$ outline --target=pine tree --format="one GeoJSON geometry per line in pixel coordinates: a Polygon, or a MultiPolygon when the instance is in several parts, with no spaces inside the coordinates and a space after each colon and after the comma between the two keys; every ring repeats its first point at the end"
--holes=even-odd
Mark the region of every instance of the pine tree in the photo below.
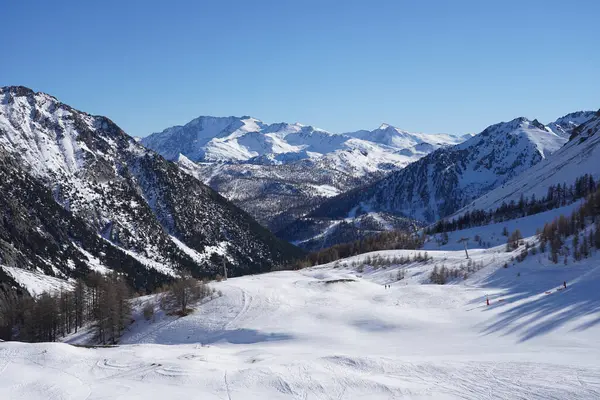
{"type": "Polygon", "coordinates": [[[585,258],[589,257],[590,253],[590,248],[588,238],[585,234],[581,245],[580,252],[581,256],[585,258]]]}
{"type": "Polygon", "coordinates": [[[579,250],[579,235],[580,234],[576,233],[573,238],[573,243],[572,241],[574,259],[578,262],[581,258],[579,250]]]}

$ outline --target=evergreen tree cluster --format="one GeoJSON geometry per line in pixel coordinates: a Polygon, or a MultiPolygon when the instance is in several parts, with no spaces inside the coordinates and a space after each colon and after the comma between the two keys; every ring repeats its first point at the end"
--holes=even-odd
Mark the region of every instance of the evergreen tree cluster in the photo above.
{"type": "Polygon", "coordinates": [[[518,202],[511,200],[509,203],[503,202],[501,206],[494,210],[488,212],[484,210],[478,210],[468,211],[463,215],[450,221],[444,220],[440,220],[431,227],[426,230],[427,234],[436,234],[443,233],[496,223],[536,214],[571,204],[577,200],[583,198],[596,191],[597,185],[591,174],[586,174],[578,177],[572,185],[568,186],[564,183],[550,186],[545,197],[537,200],[534,194],[531,197],[521,196],[518,202]]]}
{"type": "Polygon", "coordinates": [[[191,312],[189,305],[204,298],[214,295],[216,291],[204,283],[188,276],[187,278],[180,279],[165,287],[165,293],[162,294],[160,304],[162,309],[170,313],[185,316],[191,312]]]}
{"type": "Polygon", "coordinates": [[[298,269],[332,262],[336,260],[374,251],[389,250],[408,249],[413,250],[419,248],[423,245],[423,237],[401,231],[389,231],[387,232],[382,232],[374,236],[370,236],[350,243],[340,244],[309,254],[306,258],[294,264],[294,269],[298,269]]]}
{"type": "Polygon", "coordinates": [[[576,261],[589,257],[593,248],[600,249],[600,230],[598,224],[600,213],[600,187],[595,192],[591,193],[587,198],[583,205],[569,216],[562,215],[551,222],[546,224],[540,234],[540,250],[544,253],[548,247],[550,251],[549,257],[552,262],[557,263],[562,259],[567,263],[570,255],[576,261]],[[567,244],[567,237],[573,236],[571,244],[567,244]]]}
{"type": "Polygon", "coordinates": [[[355,269],[359,268],[364,270],[364,267],[370,267],[374,269],[385,268],[392,266],[407,265],[407,264],[416,263],[427,262],[432,259],[427,252],[422,253],[418,252],[419,253],[414,253],[412,257],[409,255],[403,256],[385,257],[381,255],[371,256],[366,257],[363,261],[354,261],[351,263],[345,264],[355,269]]]}
{"type": "MultiPolygon", "coordinates": [[[[0,284],[0,338],[6,340],[17,340],[29,342],[51,342],[77,331],[84,326],[91,327],[96,344],[116,344],[131,321],[132,312],[131,301],[133,292],[127,284],[124,274],[114,273],[106,276],[93,271],[84,279],[78,279],[71,289],[54,292],[45,292],[33,298],[24,291],[17,291],[5,284],[0,284]]],[[[183,316],[191,312],[190,305],[199,300],[221,294],[210,287],[206,283],[186,276],[160,288],[158,296],[161,308],[170,314],[183,316]]],[[[142,310],[145,319],[149,320],[153,318],[155,302],[151,300],[146,303],[142,310]]]]}

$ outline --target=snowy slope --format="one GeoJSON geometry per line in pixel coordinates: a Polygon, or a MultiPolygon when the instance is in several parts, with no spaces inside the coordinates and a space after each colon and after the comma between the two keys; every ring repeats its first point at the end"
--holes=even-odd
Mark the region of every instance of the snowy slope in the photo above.
{"type": "MultiPolygon", "coordinates": [[[[145,148],[105,117],[90,115],[67,106],[51,96],[22,87],[0,87],[0,176],[15,176],[21,178],[12,184],[4,180],[7,187],[0,195],[8,207],[0,235],[0,262],[55,275],[80,276],[86,272],[78,261],[90,258],[73,247],[69,240],[87,243],[83,250],[97,257],[104,253],[104,265],[126,271],[137,288],[150,290],[149,275],[159,275],[163,278],[186,271],[199,275],[212,275],[221,266],[221,257],[226,257],[234,268],[234,274],[269,270],[275,265],[299,253],[295,248],[277,239],[241,210],[164,158],[145,148]],[[17,226],[12,209],[32,209],[32,218],[17,226]],[[108,256],[104,246],[118,249],[118,256],[108,256]],[[33,189],[8,192],[15,185],[33,189]],[[226,241],[226,252],[219,254],[213,250],[222,247],[226,241]],[[26,244],[13,232],[21,229],[26,244]],[[40,246],[42,240],[52,243],[40,246]],[[32,232],[39,229],[41,233],[36,235],[32,232]],[[39,247],[50,249],[44,252],[39,247]]],[[[93,263],[89,260],[84,262],[90,268],[93,263]]]]}
{"type": "Polygon", "coordinates": [[[517,203],[521,195],[528,197],[534,195],[539,199],[546,195],[549,186],[560,184],[572,185],[576,179],[586,173],[591,175],[596,181],[600,180],[600,115],[597,113],[574,131],[575,135],[564,147],[557,151],[550,157],[537,164],[512,180],[477,199],[456,213],[457,216],[463,214],[467,210],[471,211],[476,209],[491,210],[498,208],[503,202],[509,203],[512,199],[517,203]]]}
{"type": "MultiPolygon", "coordinates": [[[[158,312],[155,321],[145,321],[140,315],[117,348],[78,348],[63,344],[0,343],[0,397],[5,398],[33,399],[86,398],[134,398],[295,399],[299,398],[354,399],[424,398],[453,399],[521,398],[526,399],[592,399],[600,397],[600,345],[596,337],[600,334],[599,252],[592,258],[569,266],[549,264],[543,257],[528,257],[522,264],[509,261],[516,253],[506,253],[502,247],[471,250],[472,263],[484,266],[469,277],[442,286],[427,284],[427,276],[435,265],[456,268],[467,264],[462,250],[429,251],[432,261],[372,268],[367,259],[413,256],[415,251],[387,251],[361,255],[330,264],[294,272],[280,272],[236,278],[213,284],[223,295],[197,306],[197,311],[181,319],[158,312]],[[399,269],[404,271],[405,279],[397,281],[399,269]],[[563,280],[569,288],[561,290],[563,280]]],[[[153,296],[139,298],[138,312],[153,296]]]]}
{"type": "Polygon", "coordinates": [[[431,222],[448,215],[475,199],[515,177],[559,149],[568,140],[557,135],[535,120],[531,121],[525,118],[518,119],[493,125],[479,134],[455,146],[441,148],[398,171],[392,173],[371,185],[351,191],[326,201],[309,215],[279,232],[280,237],[293,241],[306,240],[306,233],[315,231],[310,226],[312,218],[315,224],[323,224],[323,220],[338,221],[357,218],[374,213],[384,213],[397,216],[402,216],[425,222],[431,222]]]}

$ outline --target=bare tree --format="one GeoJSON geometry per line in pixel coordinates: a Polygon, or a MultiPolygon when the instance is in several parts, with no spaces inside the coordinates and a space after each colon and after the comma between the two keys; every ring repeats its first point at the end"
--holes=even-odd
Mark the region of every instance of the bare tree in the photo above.
{"type": "Polygon", "coordinates": [[[81,279],[78,279],[73,290],[73,294],[74,322],[74,328],[76,333],[83,324],[85,319],[86,303],[86,287],[84,283],[81,279]]]}
{"type": "Polygon", "coordinates": [[[213,290],[206,285],[191,277],[187,277],[178,280],[171,284],[162,299],[161,305],[163,309],[173,312],[177,312],[181,315],[186,315],[189,311],[188,306],[192,303],[212,294],[213,290]]]}
{"type": "Polygon", "coordinates": [[[117,343],[128,323],[131,313],[131,309],[129,301],[130,295],[130,290],[120,276],[115,274],[110,277],[106,277],[100,280],[98,284],[97,291],[98,301],[94,312],[96,322],[94,326],[97,340],[102,343],[117,343]]]}
{"type": "Polygon", "coordinates": [[[6,285],[0,283],[0,338],[6,340],[11,340],[12,338],[14,327],[16,326],[18,317],[18,310],[20,307],[20,302],[16,292],[6,285]]]}

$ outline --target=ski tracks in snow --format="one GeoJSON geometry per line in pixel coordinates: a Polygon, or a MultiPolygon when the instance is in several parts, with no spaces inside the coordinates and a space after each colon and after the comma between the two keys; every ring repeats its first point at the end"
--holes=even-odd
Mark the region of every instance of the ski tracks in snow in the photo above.
{"type": "Polygon", "coordinates": [[[224,382],[228,399],[228,400],[232,400],[230,390],[229,384],[227,378],[227,371],[225,371],[224,374],[224,382]]]}
{"type": "Polygon", "coordinates": [[[228,330],[235,327],[238,322],[247,314],[252,304],[253,298],[245,289],[239,287],[235,287],[241,292],[242,302],[242,306],[238,314],[224,326],[225,330],[228,330]]]}

